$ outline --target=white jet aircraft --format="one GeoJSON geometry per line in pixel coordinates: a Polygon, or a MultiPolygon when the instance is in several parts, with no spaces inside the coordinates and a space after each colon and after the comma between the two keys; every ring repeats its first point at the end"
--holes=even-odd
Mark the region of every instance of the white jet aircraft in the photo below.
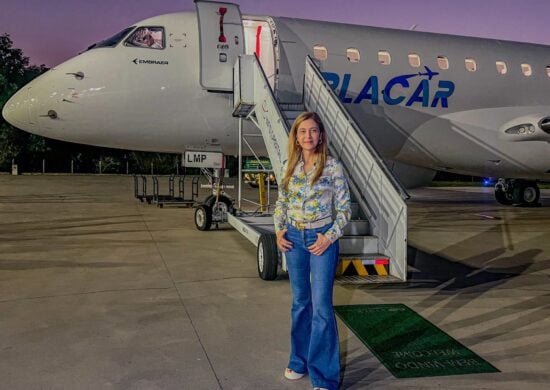
{"type": "MultiPolygon", "coordinates": [[[[236,154],[238,145],[238,119],[233,117],[232,68],[236,53],[257,55],[278,100],[286,103],[301,102],[305,56],[315,58],[324,76],[394,174],[408,187],[429,183],[436,171],[500,178],[495,187],[495,198],[502,204],[536,205],[540,197],[537,181],[550,179],[550,47],[541,45],[279,17],[239,15],[238,23],[225,17],[228,7],[239,6],[220,3],[214,22],[219,39],[216,47],[205,47],[199,32],[201,18],[195,13],[173,13],[143,20],[109,38],[90,46],[88,50],[48,71],[18,91],[3,108],[3,117],[17,128],[47,137],[79,143],[136,150],[179,153],[189,150],[220,150],[227,154],[236,154]],[[205,59],[208,54],[230,72],[210,68],[205,59]]],[[[253,148],[262,149],[262,139],[258,138],[253,148]]],[[[253,131],[253,126],[248,124],[245,132],[253,131]]]]}

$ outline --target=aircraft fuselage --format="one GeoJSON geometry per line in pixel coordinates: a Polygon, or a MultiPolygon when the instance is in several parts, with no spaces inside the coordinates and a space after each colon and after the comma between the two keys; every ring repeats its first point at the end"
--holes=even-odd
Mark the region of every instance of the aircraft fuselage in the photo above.
{"type": "MultiPolygon", "coordinates": [[[[539,125],[550,115],[550,47],[539,45],[284,18],[271,18],[277,40],[270,49],[276,54],[275,94],[282,102],[299,102],[301,98],[305,55],[318,56],[313,47],[324,47],[327,59],[318,61],[321,71],[382,156],[389,161],[429,170],[448,170],[452,172],[481,176],[550,179],[550,134],[539,125]],[[350,59],[350,48],[359,58],[350,59]]],[[[238,121],[232,117],[233,94],[206,91],[200,86],[199,37],[196,14],[192,13],[174,13],[141,21],[135,26],[163,26],[165,31],[165,47],[160,50],[127,46],[124,41],[131,31],[114,47],[93,48],[53,68],[24,87],[6,103],[3,114],[11,124],[26,131],[66,141],[128,149],[180,153],[189,149],[223,150],[227,154],[236,154],[238,142],[238,121]]],[[[261,152],[262,139],[257,139],[253,146],[261,152]]],[[[247,124],[245,132],[255,132],[254,126],[247,124]]],[[[266,16],[249,19],[267,20],[266,16]]]]}

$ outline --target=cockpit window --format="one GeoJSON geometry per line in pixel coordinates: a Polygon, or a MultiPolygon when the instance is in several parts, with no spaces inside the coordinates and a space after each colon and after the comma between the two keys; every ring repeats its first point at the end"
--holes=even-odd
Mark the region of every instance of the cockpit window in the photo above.
{"type": "Polygon", "coordinates": [[[132,26],[127,28],[116,34],[111,37],[97,43],[89,47],[88,50],[101,47],[115,47],[129,32],[135,28],[135,26],[132,26]]]}
{"type": "Polygon", "coordinates": [[[136,29],[124,43],[127,46],[146,48],[159,49],[165,49],[165,36],[163,27],[150,27],[140,27],[136,29]]]}

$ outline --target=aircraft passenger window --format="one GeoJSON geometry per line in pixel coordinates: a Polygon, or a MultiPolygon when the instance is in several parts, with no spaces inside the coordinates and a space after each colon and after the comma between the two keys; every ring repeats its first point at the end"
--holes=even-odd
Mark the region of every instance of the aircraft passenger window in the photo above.
{"type": "Polygon", "coordinates": [[[347,51],[347,60],[353,63],[358,63],[360,60],[360,54],[358,49],[352,48],[348,48],[347,51]]]}
{"type": "Polygon", "coordinates": [[[505,62],[503,61],[496,61],[496,65],[497,73],[501,75],[503,75],[507,73],[507,67],[505,62]]]}
{"type": "Polygon", "coordinates": [[[391,57],[389,52],[387,51],[379,51],[378,53],[378,57],[380,64],[385,65],[389,65],[391,62],[391,57]]]}
{"type": "Polygon", "coordinates": [[[443,70],[445,70],[449,69],[449,61],[447,57],[443,56],[438,56],[437,59],[437,63],[439,68],[443,70]]]}
{"type": "Polygon", "coordinates": [[[474,59],[468,58],[466,59],[465,60],[465,66],[467,70],[471,72],[475,72],[477,68],[476,62],[474,59]]]}
{"type": "Polygon", "coordinates": [[[326,60],[328,56],[328,53],[326,47],[322,46],[314,46],[314,58],[315,58],[322,61],[326,60]]]}
{"type": "Polygon", "coordinates": [[[411,67],[420,67],[421,64],[419,55],[417,54],[412,53],[408,55],[408,57],[409,63],[411,67]]]}
{"type": "Polygon", "coordinates": [[[532,74],[532,69],[530,65],[528,64],[521,64],[522,74],[523,72],[524,76],[531,76],[532,74]]]}
{"type": "Polygon", "coordinates": [[[546,73],[549,78],[550,76],[550,65],[546,66],[546,73]]]}
{"type": "Polygon", "coordinates": [[[162,27],[141,27],[136,29],[132,35],[125,41],[125,45],[128,46],[156,49],[165,49],[164,28],[162,27]]]}

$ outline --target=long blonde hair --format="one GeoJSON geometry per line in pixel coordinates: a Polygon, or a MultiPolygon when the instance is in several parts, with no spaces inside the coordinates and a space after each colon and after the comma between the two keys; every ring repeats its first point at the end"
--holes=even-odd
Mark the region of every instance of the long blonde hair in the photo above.
{"type": "Polygon", "coordinates": [[[315,154],[317,155],[317,167],[310,182],[312,186],[319,178],[322,174],[328,155],[328,145],[325,128],[318,114],[314,112],[302,112],[295,120],[291,128],[288,141],[288,161],[286,171],[282,181],[283,188],[288,192],[288,186],[297,164],[300,159],[302,153],[302,149],[297,140],[298,129],[302,122],[309,119],[313,119],[318,126],[320,135],[319,142],[315,150],[315,154]]]}

